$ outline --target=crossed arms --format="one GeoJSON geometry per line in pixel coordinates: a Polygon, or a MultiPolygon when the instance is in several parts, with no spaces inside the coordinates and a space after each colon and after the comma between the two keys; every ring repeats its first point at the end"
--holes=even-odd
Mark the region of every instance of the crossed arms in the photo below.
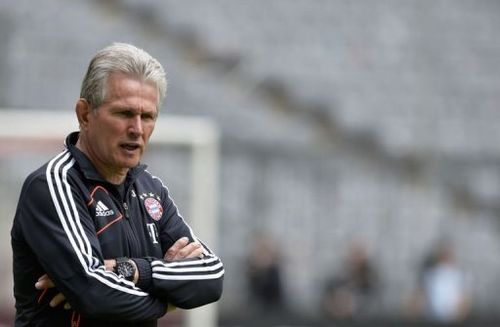
{"type": "MultiPolygon", "coordinates": [[[[182,237],[173,244],[165,253],[164,260],[171,262],[179,261],[187,259],[200,258],[204,258],[203,248],[200,242],[189,242],[188,237],[182,237]]],[[[46,273],[39,278],[35,284],[35,288],[43,292],[47,290],[56,287],[54,283],[46,273]]],[[[59,293],[53,297],[49,303],[50,306],[54,308],[64,303],[64,309],[68,310],[72,308],[69,302],[65,302],[66,298],[63,293],[59,293]]],[[[106,271],[115,271],[116,261],[115,259],[106,259],[104,262],[106,271]]],[[[139,280],[139,273],[135,261],[129,260],[136,266],[133,282],[136,286],[139,280]]],[[[174,310],[176,307],[172,304],[168,303],[168,311],[174,310]]]]}
{"type": "MultiPolygon", "coordinates": [[[[136,321],[157,319],[165,314],[168,304],[183,308],[192,308],[218,300],[221,295],[224,270],[219,258],[197,240],[180,217],[176,216],[177,210],[170,210],[166,218],[175,224],[175,236],[177,240],[166,252],[164,258],[133,258],[142,268],[137,285],[110,271],[112,262],[107,262],[101,250],[101,246],[85,202],[80,192],[71,186],[65,173],[72,162],[61,157],[53,172],[48,169],[46,175],[31,176],[24,184],[12,232],[12,241],[14,252],[14,266],[23,273],[15,277],[15,293],[20,294],[32,294],[26,301],[31,306],[41,299],[45,289],[53,284],[75,310],[84,316],[101,319],[119,321],[136,321]],[[35,294],[33,286],[36,282],[41,292],[35,294]],[[46,273],[49,278],[36,279],[46,273]],[[140,283],[143,277],[148,279],[147,283],[140,283]]],[[[63,301],[60,294],[53,304],[63,301]]]]}

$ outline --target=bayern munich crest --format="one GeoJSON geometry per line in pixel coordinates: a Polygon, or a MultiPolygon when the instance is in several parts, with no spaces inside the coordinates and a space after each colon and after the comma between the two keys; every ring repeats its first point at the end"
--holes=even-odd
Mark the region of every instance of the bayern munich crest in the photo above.
{"type": "Polygon", "coordinates": [[[148,213],[155,221],[159,221],[161,218],[163,213],[163,209],[162,206],[158,200],[154,198],[149,197],[144,200],[144,204],[146,209],[148,213]]]}

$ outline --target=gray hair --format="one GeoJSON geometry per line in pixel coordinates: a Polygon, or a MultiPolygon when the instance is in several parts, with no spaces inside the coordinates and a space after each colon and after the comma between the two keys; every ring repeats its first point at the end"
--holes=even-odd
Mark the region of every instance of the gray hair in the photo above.
{"type": "Polygon", "coordinates": [[[157,109],[159,110],[162,102],[166,94],[167,86],[166,74],[161,64],[154,58],[145,51],[130,44],[122,43],[115,43],[102,49],[93,57],[90,63],[86,74],[82,82],[80,97],[86,99],[95,111],[104,101],[106,96],[106,89],[108,77],[112,73],[122,73],[140,78],[147,81],[152,81],[156,86],[158,90],[158,98],[157,109]]]}

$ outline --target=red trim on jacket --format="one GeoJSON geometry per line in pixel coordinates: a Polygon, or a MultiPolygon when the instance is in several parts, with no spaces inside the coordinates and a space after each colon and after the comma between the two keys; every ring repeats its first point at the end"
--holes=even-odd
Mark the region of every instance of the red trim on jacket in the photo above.
{"type": "Polygon", "coordinates": [[[119,215],[119,216],[104,226],[99,230],[96,233],[96,235],[98,235],[105,231],[108,228],[112,225],[117,222],[123,218],[122,214],[119,215]]]}
{"type": "Polygon", "coordinates": [[[94,188],[91,192],[90,195],[91,200],[87,203],[87,206],[89,206],[94,202],[94,198],[93,197],[95,193],[98,189],[102,189],[106,194],[109,194],[108,190],[102,186],[99,185],[95,187],[94,188]]]}

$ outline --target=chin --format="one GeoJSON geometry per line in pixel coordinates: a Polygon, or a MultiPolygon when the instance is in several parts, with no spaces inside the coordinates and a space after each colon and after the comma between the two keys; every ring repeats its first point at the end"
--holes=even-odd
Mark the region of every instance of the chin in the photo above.
{"type": "Polygon", "coordinates": [[[132,162],[126,165],[126,168],[130,168],[128,169],[132,168],[137,167],[135,166],[139,165],[139,161],[135,161],[133,162],[132,162]]]}
{"type": "Polygon", "coordinates": [[[128,169],[136,167],[139,163],[139,160],[124,160],[120,162],[119,166],[123,167],[121,168],[126,168],[128,169]]]}

